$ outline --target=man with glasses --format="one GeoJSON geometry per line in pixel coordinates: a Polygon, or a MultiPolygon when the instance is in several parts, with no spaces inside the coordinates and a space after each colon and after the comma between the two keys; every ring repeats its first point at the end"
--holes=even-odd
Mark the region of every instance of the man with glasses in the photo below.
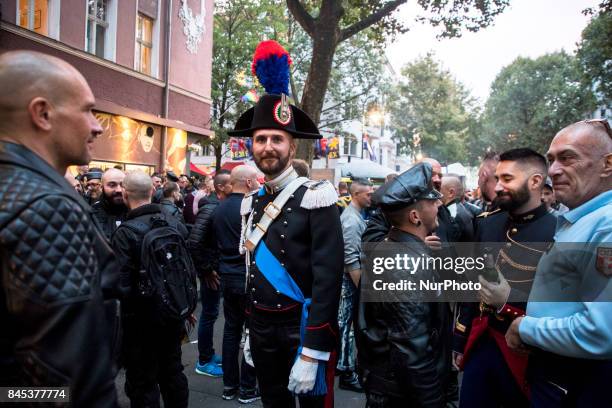
{"type": "Polygon", "coordinates": [[[531,345],[528,379],[531,385],[532,407],[571,406],[612,406],[612,393],[608,390],[612,371],[612,263],[612,132],[607,121],[592,120],[575,123],[561,130],[554,138],[547,153],[550,164],[549,174],[558,200],[569,207],[570,211],[558,217],[555,236],[555,246],[543,256],[538,266],[525,317],[516,318],[506,334],[507,343],[512,349],[522,350],[531,345]]]}

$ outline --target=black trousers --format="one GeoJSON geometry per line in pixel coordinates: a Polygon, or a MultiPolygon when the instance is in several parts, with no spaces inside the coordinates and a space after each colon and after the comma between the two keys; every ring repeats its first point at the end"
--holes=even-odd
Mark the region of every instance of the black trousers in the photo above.
{"type": "Polygon", "coordinates": [[[245,320],[245,309],[246,295],[239,290],[227,289],[223,288],[223,308],[225,320],[223,336],[222,353],[223,383],[226,388],[239,388],[245,391],[255,389],[256,385],[255,369],[247,364],[243,356],[238,359],[243,327],[245,320]],[[240,370],[238,362],[240,360],[240,370]]]}
{"type": "MultiPolygon", "coordinates": [[[[288,408],[295,407],[295,398],[287,389],[290,372],[295,360],[300,341],[300,309],[293,312],[281,313],[252,311],[249,327],[251,352],[255,368],[263,405],[267,408],[288,408]]],[[[319,397],[299,397],[300,408],[324,407],[324,396],[319,397]]]]}
{"type": "Polygon", "coordinates": [[[124,323],[124,359],[126,371],[126,379],[125,390],[130,400],[132,408],[147,407],[160,407],[160,392],[163,399],[165,407],[184,408],[188,407],[188,383],[183,371],[181,348],[181,338],[184,331],[184,326],[182,322],[162,326],[151,323],[147,324],[135,318],[125,318],[124,323]]]}

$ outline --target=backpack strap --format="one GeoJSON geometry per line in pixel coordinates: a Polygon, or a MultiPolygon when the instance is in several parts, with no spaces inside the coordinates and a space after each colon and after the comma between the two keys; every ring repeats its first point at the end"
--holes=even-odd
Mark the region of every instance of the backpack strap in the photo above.
{"type": "Polygon", "coordinates": [[[145,235],[151,228],[150,224],[136,219],[132,219],[124,222],[120,225],[126,227],[132,231],[141,235],[145,235]]]}

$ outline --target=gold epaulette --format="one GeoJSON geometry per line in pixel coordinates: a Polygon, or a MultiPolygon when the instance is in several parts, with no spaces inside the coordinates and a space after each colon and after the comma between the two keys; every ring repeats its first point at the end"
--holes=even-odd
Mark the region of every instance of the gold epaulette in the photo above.
{"type": "Polygon", "coordinates": [[[488,216],[496,213],[501,211],[501,209],[497,209],[489,212],[484,212],[478,215],[477,214],[477,218],[484,218],[488,217],[488,216]]]}

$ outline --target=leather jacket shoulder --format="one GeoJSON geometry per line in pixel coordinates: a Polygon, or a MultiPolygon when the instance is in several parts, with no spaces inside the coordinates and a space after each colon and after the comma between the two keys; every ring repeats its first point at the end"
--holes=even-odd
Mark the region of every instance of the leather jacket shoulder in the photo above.
{"type": "Polygon", "coordinates": [[[206,204],[200,207],[194,224],[188,237],[187,244],[193,260],[198,272],[198,275],[203,276],[213,271],[218,269],[218,262],[219,254],[216,241],[213,236],[213,219],[214,213],[219,204],[218,200],[206,204]]]}
{"type": "Polygon", "coordinates": [[[391,227],[389,223],[382,212],[383,211],[378,210],[375,214],[371,216],[367,223],[366,229],[362,235],[362,242],[379,242],[383,240],[391,227]]]}
{"type": "Polygon", "coordinates": [[[0,335],[0,383],[4,385],[39,386],[70,386],[72,407],[98,407],[117,406],[112,366],[110,333],[106,324],[99,324],[107,319],[104,313],[99,250],[105,243],[93,221],[89,209],[80,197],[59,174],[35,154],[22,146],[0,141],[0,260],[1,264],[0,323],[4,329],[0,335]]]}
{"type": "Polygon", "coordinates": [[[160,205],[161,203],[162,212],[165,212],[164,213],[175,217],[180,221],[184,223],[185,222],[181,209],[169,199],[162,199],[160,205]]]}

